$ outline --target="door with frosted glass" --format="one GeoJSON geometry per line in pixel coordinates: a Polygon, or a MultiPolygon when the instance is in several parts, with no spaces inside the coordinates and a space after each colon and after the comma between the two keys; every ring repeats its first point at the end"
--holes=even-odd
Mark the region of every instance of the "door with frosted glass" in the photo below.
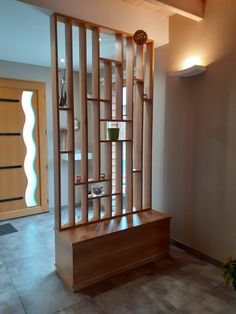
{"type": "Polygon", "coordinates": [[[47,211],[47,164],[46,129],[46,121],[44,93],[45,85],[42,83],[4,79],[0,79],[0,220],[34,214],[47,211]]]}

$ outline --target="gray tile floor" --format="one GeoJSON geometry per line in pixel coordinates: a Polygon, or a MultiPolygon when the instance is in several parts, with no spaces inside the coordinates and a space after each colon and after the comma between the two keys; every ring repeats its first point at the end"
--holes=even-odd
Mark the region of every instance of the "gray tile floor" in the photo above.
{"type": "Polygon", "coordinates": [[[11,223],[17,228],[18,232],[0,237],[0,314],[7,314],[29,313],[36,314],[49,314],[53,313],[66,314],[78,313],[83,314],[96,314],[100,313],[119,314],[133,313],[138,314],[159,314],[164,313],[199,314],[216,313],[227,314],[236,313],[236,293],[229,287],[225,287],[220,271],[215,267],[196,258],[172,246],[170,257],[161,259],[110,279],[74,294],[70,292],[57,275],[54,268],[54,254],[53,213],[52,213],[12,220],[11,223]]]}

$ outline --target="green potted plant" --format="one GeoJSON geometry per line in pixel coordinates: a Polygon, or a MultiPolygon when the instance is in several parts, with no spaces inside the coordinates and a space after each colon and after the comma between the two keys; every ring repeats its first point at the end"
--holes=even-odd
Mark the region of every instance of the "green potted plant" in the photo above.
{"type": "Polygon", "coordinates": [[[108,130],[108,139],[112,141],[115,141],[119,139],[119,129],[118,125],[116,128],[113,124],[113,126],[108,125],[107,132],[108,130]]]}
{"type": "Polygon", "coordinates": [[[223,265],[223,275],[227,285],[228,284],[231,282],[235,290],[236,290],[236,259],[232,259],[232,258],[233,257],[229,258],[227,262],[223,265]]]}

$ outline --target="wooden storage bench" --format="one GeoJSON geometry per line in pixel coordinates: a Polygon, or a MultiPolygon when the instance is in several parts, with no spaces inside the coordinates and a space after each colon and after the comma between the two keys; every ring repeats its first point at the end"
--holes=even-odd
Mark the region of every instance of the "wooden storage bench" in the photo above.
{"type": "Polygon", "coordinates": [[[56,230],[56,269],[59,274],[74,292],[75,291],[93,284],[115,275],[149,262],[168,252],[169,248],[170,222],[170,217],[153,210],[147,210],[142,212],[91,224],[59,232],[56,230]]]}

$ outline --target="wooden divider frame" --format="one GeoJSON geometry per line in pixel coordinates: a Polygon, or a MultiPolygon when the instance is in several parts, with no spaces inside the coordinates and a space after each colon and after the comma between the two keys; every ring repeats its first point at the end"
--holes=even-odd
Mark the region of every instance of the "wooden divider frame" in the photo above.
{"type": "Polygon", "coordinates": [[[152,159],[152,117],[153,95],[153,40],[148,40],[144,46],[135,45],[131,34],[55,13],[51,17],[52,72],[53,92],[54,153],[55,185],[55,228],[59,231],[130,214],[141,211],[151,209],[152,179],[151,175],[152,159]],[[65,23],[65,41],[66,53],[65,60],[68,107],[59,107],[59,99],[58,74],[59,70],[58,33],[58,22],[65,23]],[[131,136],[123,140],[113,141],[100,139],[100,123],[109,121],[126,122],[126,132],[131,136]],[[61,154],[68,154],[68,223],[62,225],[62,217],[61,192],[62,179],[61,170],[61,154]],[[75,184],[75,162],[74,157],[75,153],[74,134],[74,106],[79,106],[80,110],[79,114],[81,147],[81,161],[80,170],[81,182],[75,184]],[[106,32],[115,35],[115,60],[102,58],[100,54],[100,34],[106,32]],[[73,79],[73,41],[72,26],[78,27],[79,33],[79,86],[75,86],[73,79]],[[87,108],[88,102],[92,102],[93,130],[93,171],[92,178],[89,178],[88,149],[88,112],[87,108]],[[87,92],[86,39],[87,30],[92,31],[92,96],[87,92]],[[60,111],[67,111],[68,127],[67,131],[68,143],[66,150],[60,150],[60,111]],[[93,183],[102,183],[106,184],[105,195],[89,197],[88,186],[93,183]],[[112,175],[111,171],[112,157],[112,142],[116,144],[116,191],[112,191],[112,175]],[[75,208],[76,204],[75,197],[75,190],[78,186],[81,190],[81,219],[76,221],[75,208]],[[112,67],[115,67],[116,116],[112,116],[112,67]],[[126,145],[126,192],[123,196],[123,153],[124,145],[126,145]],[[101,64],[103,64],[104,86],[104,98],[102,99],[100,93],[101,81],[101,64]],[[92,198],[94,204],[94,213],[93,218],[89,220],[89,202],[92,198]],[[101,178],[101,168],[102,158],[106,158],[105,166],[106,178],[101,178]],[[126,117],[123,111],[123,86],[126,86],[126,117]],[[74,103],[74,89],[79,89],[79,104],[74,103]],[[101,198],[105,198],[105,216],[101,216],[101,198]],[[101,101],[105,107],[105,119],[101,119],[101,101]],[[116,210],[112,212],[112,196],[116,196],[116,210]],[[105,157],[101,153],[101,144],[105,145],[105,157]],[[123,197],[126,197],[126,209],[123,208],[123,197]]]}

